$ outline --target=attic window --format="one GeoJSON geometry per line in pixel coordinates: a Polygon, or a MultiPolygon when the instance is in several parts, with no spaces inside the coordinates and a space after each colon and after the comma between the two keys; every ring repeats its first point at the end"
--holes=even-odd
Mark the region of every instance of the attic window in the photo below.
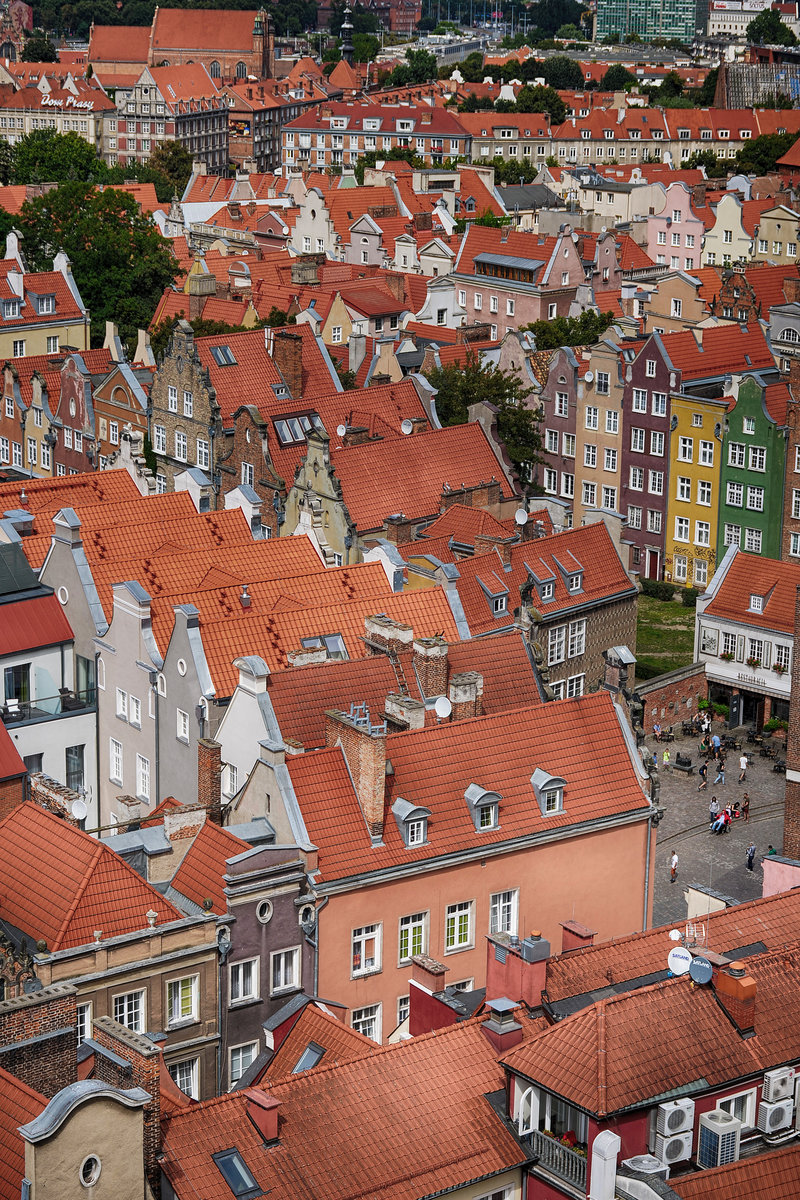
{"type": "Polygon", "coordinates": [[[399,796],[392,805],[392,812],[397,823],[400,834],[406,848],[414,848],[427,843],[427,826],[430,815],[430,810],[413,804],[399,796]]]}
{"type": "Polygon", "coordinates": [[[507,612],[507,595],[493,597],[492,602],[492,608],[494,615],[500,615],[507,612]]]}
{"type": "Polygon", "coordinates": [[[541,768],[537,767],[530,779],[542,816],[547,816],[564,811],[564,790],[567,782],[562,778],[553,776],[541,768]]]}
{"type": "Polygon", "coordinates": [[[250,1198],[263,1195],[262,1190],[246,1165],[239,1151],[234,1148],[226,1151],[217,1153],[212,1155],[213,1160],[231,1190],[232,1194],[240,1200],[250,1200],[250,1198]]]}
{"type": "Polygon", "coordinates": [[[582,587],[582,575],[578,573],[569,576],[568,586],[570,593],[575,593],[580,591],[582,587]]]}
{"type": "Polygon", "coordinates": [[[6,319],[19,317],[20,312],[20,304],[19,300],[3,300],[3,317],[6,319]]]}
{"type": "Polygon", "coordinates": [[[307,413],[275,419],[274,424],[278,438],[283,445],[301,443],[305,441],[308,433],[315,429],[321,432],[325,432],[321,418],[315,413],[307,413]]]}
{"type": "Polygon", "coordinates": [[[348,655],[342,635],[337,633],[333,635],[324,635],[301,638],[301,646],[305,649],[326,649],[328,659],[341,660],[347,659],[348,655]]]}
{"type": "Polygon", "coordinates": [[[293,1070],[292,1073],[299,1073],[313,1068],[319,1063],[325,1053],[325,1049],[312,1041],[308,1045],[303,1052],[293,1070]]]}
{"type": "Polygon", "coordinates": [[[464,796],[468,804],[476,830],[480,832],[494,829],[499,826],[499,804],[502,797],[497,793],[486,789],[472,782],[465,791],[464,796]]]}
{"type": "Polygon", "coordinates": [[[750,611],[755,612],[763,612],[763,596],[756,594],[751,594],[750,599],[750,611]]]}
{"type": "Polygon", "coordinates": [[[539,589],[540,595],[540,599],[543,601],[547,601],[553,599],[554,595],[554,582],[548,581],[541,584],[539,589]]]}
{"type": "Polygon", "coordinates": [[[236,359],[228,345],[211,346],[211,354],[218,366],[236,365],[236,359]]]}
{"type": "Polygon", "coordinates": [[[48,294],[39,296],[38,307],[38,313],[41,315],[54,314],[56,310],[56,301],[55,294],[48,294]]]}

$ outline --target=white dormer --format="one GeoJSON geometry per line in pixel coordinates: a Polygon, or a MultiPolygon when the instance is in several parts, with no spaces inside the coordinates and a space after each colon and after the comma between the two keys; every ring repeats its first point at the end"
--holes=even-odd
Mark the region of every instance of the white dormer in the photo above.
{"type": "Polygon", "coordinates": [[[467,802],[471,817],[478,832],[493,830],[499,826],[499,806],[502,798],[497,792],[488,790],[478,784],[472,783],[465,789],[464,797],[467,802]]]}
{"type": "Polygon", "coordinates": [[[405,846],[411,849],[427,843],[427,830],[428,820],[431,814],[429,809],[412,804],[401,797],[397,797],[392,806],[392,811],[405,846]]]}
{"type": "Polygon", "coordinates": [[[563,778],[554,776],[541,768],[537,767],[530,778],[531,783],[543,817],[562,812],[564,808],[564,792],[567,783],[563,778]]]}

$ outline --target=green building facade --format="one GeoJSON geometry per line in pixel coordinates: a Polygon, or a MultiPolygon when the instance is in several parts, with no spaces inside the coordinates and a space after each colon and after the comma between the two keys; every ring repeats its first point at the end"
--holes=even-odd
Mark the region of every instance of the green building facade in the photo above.
{"type": "Polygon", "coordinates": [[[608,37],[618,38],[621,42],[628,33],[636,33],[646,42],[655,39],[676,39],[691,42],[698,33],[705,36],[709,6],[708,0],[614,0],[598,0],[595,37],[598,42],[608,37]]]}

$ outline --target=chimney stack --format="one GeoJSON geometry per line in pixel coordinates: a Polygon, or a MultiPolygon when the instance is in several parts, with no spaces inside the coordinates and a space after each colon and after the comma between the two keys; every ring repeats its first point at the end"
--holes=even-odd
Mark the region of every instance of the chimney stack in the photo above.
{"type": "Polygon", "coordinates": [[[246,1090],[246,1107],[248,1117],[258,1130],[266,1144],[278,1140],[278,1126],[280,1101],[271,1096],[258,1087],[251,1087],[246,1090]]]}
{"type": "Polygon", "coordinates": [[[380,842],[383,836],[386,780],[386,723],[372,724],[367,705],[352,705],[349,715],[333,709],[326,711],[326,743],[328,747],[341,746],[353,783],[357,798],[373,842],[380,842]]]}
{"type": "Polygon", "coordinates": [[[144,1107],[144,1144],[143,1148],[145,1172],[154,1196],[160,1196],[160,1169],[157,1161],[161,1150],[161,1127],[160,1075],[162,1067],[162,1056],[160,1048],[146,1036],[136,1033],[106,1015],[94,1018],[92,1029],[92,1041],[98,1044],[94,1059],[94,1077],[112,1086],[124,1089],[141,1087],[151,1097],[144,1107]]]}
{"type": "Polygon", "coordinates": [[[483,676],[474,670],[453,675],[450,679],[449,686],[449,698],[452,705],[452,720],[454,721],[470,717],[481,716],[483,712],[482,700],[483,694],[483,676]]]}
{"type": "Polygon", "coordinates": [[[541,996],[546,987],[547,963],[551,954],[550,942],[537,931],[532,931],[528,937],[514,944],[508,935],[500,934],[490,935],[487,942],[487,962],[486,979],[487,995],[508,995],[532,1008],[537,1008],[541,1003],[541,996]]]}
{"type": "Polygon", "coordinates": [[[365,640],[368,650],[372,653],[398,653],[409,650],[414,642],[413,629],[409,626],[380,614],[365,618],[365,640]]]}
{"type": "Polygon", "coordinates": [[[752,1036],[755,1031],[755,1023],[756,980],[746,974],[744,967],[730,966],[725,969],[714,973],[713,984],[717,999],[741,1035],[746,1038],[752,1036]]]}
{"type": "Polygon", "coordinates": [[[198,802],[205,810],[209,819],[218,825],[222,825],[221,802],[221,744],[213,739],[203,738],[198,740],[198,802]]]}
{"type": "Polygon", "coordinates": [[[597,932],[571,919],[560,923],[562,928],[562,953],[581,948],[592,946],[597,932]]]}
{"type": "Polygon", "coordinates": [[[481,1030],[499,1054],[505,1053],[522,1040],[523,1032],[521,1024],[515,1020],[515,1012],[518,1007],[517,1003],[505,997],[485,1001],[490,1015],[481,1025],[481,1030]]]}
{"type": "Polygon", "coordinates": [[[422,694],[427,698],[446,694],[448,676],[448,642],[442,637],[436,636],[429,638],[415,638],[413,642],[413,664],[422,694]]]}
{"type": "Polygon", "coordinates": [[[301,334],[279,329],[274,331],[272,356],[284,379],[292,398],[296,400],[303,394],[303,379],[302,372],[303,350],[303,340],[301,334]]]}
{"type": "Polygon", "coordinates": [[[77,987],[68,983],[56,983],[29,995],[24,995],[0,1003],[0,1066],[48,1099],[77,1080],[76,1037],[77,1020],[76,1011],[77,987]]]}

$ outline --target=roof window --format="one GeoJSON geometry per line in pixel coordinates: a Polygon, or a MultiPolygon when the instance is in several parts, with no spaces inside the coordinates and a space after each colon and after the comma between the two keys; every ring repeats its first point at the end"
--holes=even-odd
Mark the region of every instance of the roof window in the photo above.
{"type": "Polygon", "coordinates": [[[317,413],[306,413],[278,418],[274,420],[275,429],[279,440],[283,445],[288,445],[305,442],[308,433],[315,429],[320,432],[325,432],[323,422],[317,413]]]}
{"type": "Polygon", "coordinates": [[[308,1045],[303,1052],[293,1070],[292,1073],[299,1073],[313,1068],[320,1062],[325,1053],[325,1049],[312,1041],[308,1045]]]}
{"type": "Polygon", "coordinates": [[[399,796],[392,805],[392,811],[405,846],[410,849],[425,844],[427,840],[427,828],[431,810],[411,803],[399,796]]]}
{"type": "Polygon", "coordinates": [[[562,778],[553,776],[541,768],[537,767],[530,779],[542,816],[547,816],[564,811],[564,790],[567,782],[562,778]]]}
{"type": "Polygon", "coordinates": [[[496,829],[499,825],[499,805],[502,798],[498,793],[488,790],[477,784],[471,783],[465,791],[464,796],[467,802],[474,825],[478,832],[496,829]]]}
{"type": "Polygon", "coordinates": [[[239,1151],[234,1148],[212,1155],[213,1160],[237,1200],[250,1200],[250,1198],[263,1195],[262,1190],[245,1163],[239,1151]]]}
{"type": "Polygon", "coordinates": [[[764,600],[763,596],[758,594],[751,594],[750,599],[750,611],[755,612],[762,612],[764,600]]]}
{"type": "Polygon", "coordinates": [[[211,353],[217,365],[223,367],[223,366],[236,365],[237,361],[233,353],[228,345],[211,346],[211,353]]]}
{"type": "Polygon", "coordinates": [[[341,660],[347,659],[348,655],[342,635],[338,633],[331,635],[323,635],[301,638],[301,646],[305,649],[326,649],[328,659],[341,660]]]}

